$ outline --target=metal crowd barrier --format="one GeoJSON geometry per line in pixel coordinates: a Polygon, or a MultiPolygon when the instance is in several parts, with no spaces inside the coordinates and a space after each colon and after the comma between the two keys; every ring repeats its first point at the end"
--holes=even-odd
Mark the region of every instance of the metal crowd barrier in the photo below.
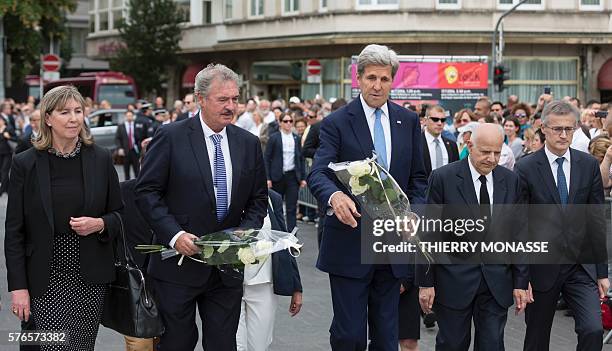
{"type": "MultiPolygon", "coordinates": [[[[317,201],[310,191],[308,187],[303,187],[305,188],[300,188],[298,196],[298,204],[301,205],[312,208],[317,209],[317,201]]],[[[307,176],[310,172],[312,167],[312,159],[308,158],[305,161],[305,173],[307,176]]]]}

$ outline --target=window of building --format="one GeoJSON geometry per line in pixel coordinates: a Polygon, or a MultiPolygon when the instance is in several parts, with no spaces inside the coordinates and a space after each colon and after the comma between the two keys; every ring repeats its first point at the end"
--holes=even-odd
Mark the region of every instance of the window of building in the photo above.
{"type": "Polygon", "coordinates": [[[299,0],[283,0],[283,14],[297,14],[299,11],[299,0]]]}
{"type": "Polygon", "coordinates": [[[203,0],[202,9],[203,10],[202,17],[203,24],[211,24],[212,22],[212,4],[211,0],[203,0]]]}
{"type": "Polygon", "coordinates": [[[126,5],[127,1],[121,0],[93,0],[92,5],[93,9],[89,11],[89,31],[92,32],[105,31],[118,29],[120,23],[126,16],[127,9],[126,5]]]}
{"type": "Polygon", "coordinates": [[[190,12],[190,0],[174,0],[177,4],[177,8],[182,12],[181,21],[182,22],[189,22],[191,21],[190,12]]]}
{"type": "Polygon", "coordinates": [[[264,15],[264,1],[266,0],[251,0],[250,15],[252,17],[259,17],[264,15]]]}
{"type": "Polygon", "coordinates": [[[225,0],[224,13],[224,19],[232,19],[233,17],[233,0],[225,0]]]}
{"type": "Polygon", "coordinates": [[[327,9],[328,4],[327,6],[328,1],[326,0],[320,0],[319,7],[319,11],[326,11],[327,9]]]}
{"type": "Polygon", "coordinates": [[[383,9],[399,9],[399,0],[356,0],[356,8],[359,10],[376,9],[374,10],[383,9]]]}
{"type": "Polygon", "coordinates": [[[592,11],[598,11],[603,10],[603,4],[601,0],[580,0],[579,4],[581,5],[579,6],[581,10],[592,11]]]}
{"type": "Polygon", "coordinates": [[[84,56],[86,53],[86,40],[88,33],[88,28],[82,28],[70,27],[70,36],[72,52],[74,56],[84,56]]]}
{"type": "MultiPolygon", "coordinates": [[[[516,9],[519,10],[543,10],[545,7],[544,0],[528,0],[516,9]]],[[[498,9],[509,9],[520,2],[520,0],[498,0],[498,9]]]]}
{"type": "Polygon", "coordinates": [[[437,0],[436,3],[436,8],[439,9],[460,9],[461,7],[461,0],[437,0]]]}

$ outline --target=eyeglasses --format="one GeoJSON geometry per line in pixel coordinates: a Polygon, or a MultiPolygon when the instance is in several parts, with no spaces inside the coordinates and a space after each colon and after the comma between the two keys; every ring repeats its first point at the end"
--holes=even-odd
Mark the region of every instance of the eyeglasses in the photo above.
{"type": "Polygon", "coordinates": [[[528,116],[525,114],[515,114],[514,116],[518,118],[525,118],[528,116]]]}
{"type": "Polygon", "coordinates": [[[185,104],[189,104],[193,103],[193,101],[184,101],[185,104]]]}
{"type": "Polygon", "coordinates": [[[282,120],[282,123],[293,123],[293,120],[282,120]]]}
{"type": "Polygon", "coordinates": [[[556,135],[561,135],[564,131],[566,134],[570,134],[573,133],[576,129],[576,127],[556,127],[544,126],[552,130],[556,135]]]}
{"type": "Polygon", "coordinates": [[[313,119],[317,118],[317,115],[308,115],[308,118],[313,119]]]}
{"type": "Polygon", "coordinates": [[[444,123],[446,120],[446,118],[429,117],[429,119],[435,123],[440,122],[444,123]]]}

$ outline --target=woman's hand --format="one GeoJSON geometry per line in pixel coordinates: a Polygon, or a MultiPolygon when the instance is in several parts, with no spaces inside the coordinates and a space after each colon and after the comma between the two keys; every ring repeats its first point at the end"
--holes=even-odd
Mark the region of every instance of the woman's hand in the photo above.
{"type": "Polygon", "coordinates": [[[20,289],[18,290],[11,291],[12,303],[11,310],[13,314],[23,321],[28,321],[30,316],[30,302],[29,291],[26,289],[20,289]]]}
{"type": "Polygon", "coordinates": [[[101,218],[83,217],[71,217],[70,224],[71,228],[80,236],[85,236],[102,231],[104,228],[104,222],[101,218]]]}
{"type": "Polygon", "coordinates": [[[296,315],[300,312],[302,305],[302,293],[298,291],[297,291],[295,292],[294,292],[291,298],[291,301],[289,309],[289,313],[290,313],[292,317],[296,315]]]}

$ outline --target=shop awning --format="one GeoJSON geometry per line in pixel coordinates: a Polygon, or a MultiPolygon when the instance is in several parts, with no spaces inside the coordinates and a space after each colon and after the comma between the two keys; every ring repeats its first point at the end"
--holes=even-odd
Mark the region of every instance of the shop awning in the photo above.
{"type": "Polygon", "coordinates": [[[194,83],[196,75],[206,66],[203,64],[192,64],[188,66],[183,74],[182,79],[182,88],[186,88],[191,89],[194,87],[194,83]]]}
{"type": "Polygon", "coordinates": [[[601,90],[612,90],[612,59],[610,59],[605,63],[604,64],[599,71],[598,76],[598,89],[601,90]]]}

